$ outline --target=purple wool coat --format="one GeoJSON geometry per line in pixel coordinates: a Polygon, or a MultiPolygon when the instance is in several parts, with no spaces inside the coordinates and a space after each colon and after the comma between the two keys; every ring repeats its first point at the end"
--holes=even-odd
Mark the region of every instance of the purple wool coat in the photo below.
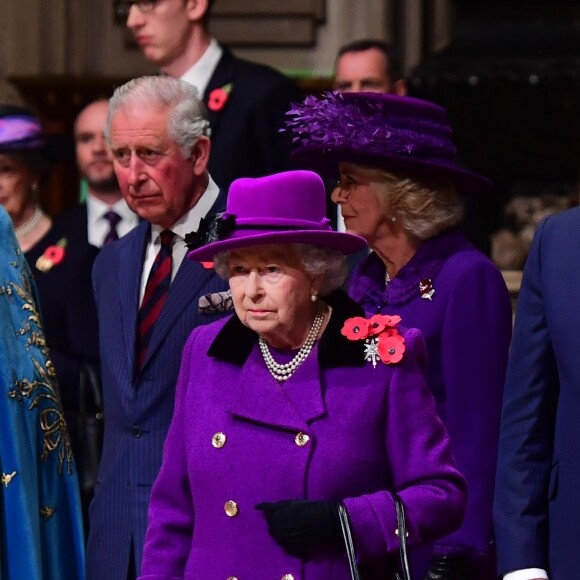
{"type": "Polygon", "coordinates": [[[495,550],[492,510],[502,398],[512,326],[512,314],[509,294],[500,272],[491,261],[469,243],[459,231],[451,230],[424,242],[410,261],[400,271],[385,290],[385,265],[375,254],[371,254],[356,268],[349,285],[349,295],[371,314],[379,312],[400,315],[405,326],[419,328],[424,335],[427,347],[427,381],[436,398],[438,410],[449,432],[456,461],[468,484],[468,501],[465,519],[460,529],[436,543],[432,549],[435,555],[460,554],[474,562],[475,569],[469,579],[496,579],[495,550]],[[429,278],[434,292],[431,300],[421,297],[420,282],[429,278]]]}
{"type": "Polygon", "coordinates": [[[346,318],[364,314],[361,308],[340,292],[332,297],[333,314],[320,341],[291,378],[282,385],[273,379],[266,367],[257,343],[257,335],[234,317],[194,330],[186,344],[177,388],[175,412],[165,445],[162,467],[152,491],[141,580],[181,579],[212,580],[239,579],[350,580],[350,574],[345,554],[318,551],[308,562],[289,555],[271,539],[263,513],[254,508],[259,502],[289,499],[343,500],[351,522],[359,564],[367,579],[386,579],[392,574],[399,547],[396,517],[391,491],[397,489],[406,507],[410,546],[430,541],[457,528],[464,514],[465,482],[454,465],[449,440],[424,378],[424,343],[419,330],[405,330],[406,350],[402,362],[392,365],[379,364],[376,369],[364,359],[364,341],[350,342],[339,333],[346,318]]]}

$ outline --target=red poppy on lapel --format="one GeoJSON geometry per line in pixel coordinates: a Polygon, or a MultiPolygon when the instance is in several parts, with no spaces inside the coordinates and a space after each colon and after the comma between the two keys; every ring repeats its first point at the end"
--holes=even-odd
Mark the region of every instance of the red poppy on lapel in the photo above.
{"type": "Polygon", "coordinates": [[[47,272],[54,266],[62,262],[66,254],[65,248],[66,248],[68,242],[66,238],[62,238],[54,245],[47,247],[45,251],[38,259],[35,264],[37,269],[43,272],[47,272]]]}
{"type": "Polygon", "coordinates": [[[364,359],[372,363],[375,368],[378,361],[388,364],[398,363],[402,360],[405,349],[405,340],[396,327],[401,322],[401,317],[396,315],[391,316],[376,314],[368,319],[357,317],[350,318],[345,321],[341,334],[351,341],[365,340],[364,351],[364,359]]]}
{"type": "Polygon", "coordinates": [[[211,111],[218,112],[224,107],[228,99],[232,89],[232,83],[229,83],[221,87],[214,89],[210,92],[208,100],[208,107],[211,111]]]}

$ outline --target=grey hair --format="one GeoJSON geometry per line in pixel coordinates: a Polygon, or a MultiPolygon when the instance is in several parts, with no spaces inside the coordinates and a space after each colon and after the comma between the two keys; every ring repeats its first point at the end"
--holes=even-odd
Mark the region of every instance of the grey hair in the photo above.
{"type": "Polygon", "coordinates": [[[378,196],[384,209],[385,214],[400,221],[405,231],[418,240],[425,240],[435,236],[450,228],[455,227],[459,222],[463,214],[463,205],[452,179],[439,179],[431,178],[419,179],[402,174],[400,175],[384,170],[349,164],[353,166],[369,179],[371,188],[378,196]]]}
{"type": "MultiPolygon", "coordinates": [[[[292,244],[296,250],[301,260],[307,274],[312,278],[322,276],[323,281],[320,290],[320,295],[325,296],[333,291],[342,287],[347,277],[348,273],[347,259],[342,252],[328,248],[315,246],[308,244],[292,244]]],[[[215,270],[220,277],[227,280],[229,276],[229,262],[231,251],[225,251],[216,254],[214,257],[214,266],[215,270]]]]}
{"type": "Polygon", "coordinates": [[[129,105],[157,106],[171,109],[167,129],[169,137],[176,143],[185,159],[190,158],[192,149],[201,135],[209,136],[211,132],[206,109],[199,97],[197,88],[182,80],[167,76],[144,76],[129,81],[115,90],[113,95],[109,101],[109,106],[105,134],[107,141],[110,145],[110,131],[112,120],[119,110],[129,105]]]}

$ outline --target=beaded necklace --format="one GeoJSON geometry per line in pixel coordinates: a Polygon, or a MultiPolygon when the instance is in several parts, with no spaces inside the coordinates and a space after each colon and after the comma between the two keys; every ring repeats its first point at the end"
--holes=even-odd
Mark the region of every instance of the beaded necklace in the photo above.
{"type": "Polygon", "coordinates": [[[275,361],[266,342],[263,338],[259,337],[259,346],[266,365],[274,379],[280,381],[284,381],[290,378],[296,370],[309,355],[319,334],[324,320],[325,312],[323,304],[320,304],[318,311],[305,341],[292,360],[287,363],[281,364],[275,361]]]}
{"type": "Polygon", "coordinates": [[[35,210],[31,217],[22,224],[14,229],[15,234],[17,238],[20,238],[31,232],[40,222],[44,214],[39,206],[35,206],[35,210]]]}

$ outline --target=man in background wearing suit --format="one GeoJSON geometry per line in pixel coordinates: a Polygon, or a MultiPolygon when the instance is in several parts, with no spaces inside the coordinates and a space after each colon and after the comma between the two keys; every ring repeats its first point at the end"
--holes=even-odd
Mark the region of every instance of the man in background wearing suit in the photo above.
{"type": "Polygon", "coordinates": [[[224,208],[224,196],[207,171],[210,153],[209,126],[195,88],[180,80],[163,76],[137,78],[118,88],[109,102],[107,134],[121,191],[130,208],[144,221],[118,241],[103,248],[95,263],[93,281],[99,319],[102,374],[105,411],[105,436],[98,481],[90,511],[90,531],[87,552],[87,579],[93,580],[134,578],[139,575],[151,488],[160,467],[163,445],[173,411],[175,386],[183,347],[188,336],[195,326],[213,321],[218,315],[198,312],[199,297],[225,290],[226,284],[214,272],[184,258],[187,251],[184,239],[187,233],[198,230],[202,218],[224,208]]]}
{"type": "Polygon", "coordinates": [[[567,580],[580,578],[580,553],[577,546],[580,533],[579,494],[580,484],[580,361],[578,340],[580,325],[578,250],[580,246],[580,208],[575,208],[547,218],[538,225],[525,268],[519,296],[505,388],[500,435],[494,511],[498,558],[498,572],[506,580],[567,580]]]}
{"type": "Polygon", "coordinates": [[[342,46],[339,50],[335,62],[334,89],[341,92],[377,92],[395,94],[403,96],[407,94],[406,80],[402,76],[399,61],[392,47],[383,41],[371,39],[361,39],[342,46]]]}
{"type": "Polygon", "coordinates": [[[118,3],[119,14],[127,17],[127,25],[132,31],[146,58],[154,63],[167,75],[180,78],[197,87],[209,111],[209,119],[212,129],[212,153],[209,168],[221,187],[227,189],[233,180],[239,177],[261,176],[289,168],[290,146],[287,135],[279,132],[285,114],[292,102],[301,100],[301,95],[294,83],[278,72],[268,67],[237,58],[208,34],[208,22],[214,0],[131,0],[118,3]]]}
{"type": "Polygon", "coordinates": [[[138,217],[127,205],[121,194],[113,168],[113,161],[105,139],[104,133],[108,107],[108,101],[103,99],[92,102],[82,109],[75,122],[74,131],[76,158],[80,175],[87,184],[87,195],[86,204],[80,204],[57,218],[57,225],[67,230],[67,233],[77,232],[84,241],[98,248],[119,238],[127,233],[137,225],[138,217]]]}

